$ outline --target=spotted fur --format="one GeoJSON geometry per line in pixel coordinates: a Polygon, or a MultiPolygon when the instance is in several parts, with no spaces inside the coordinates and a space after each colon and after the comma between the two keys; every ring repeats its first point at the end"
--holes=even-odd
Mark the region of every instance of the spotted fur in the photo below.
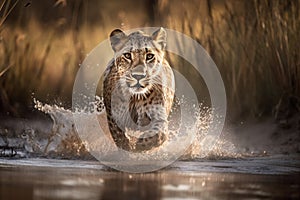
{"type": "Polygon", "coordinates": [[[164,57],[164,51],[166,43],[166,33],[164,29],[160,28],[150,36],[138,31],[127,35],[120,30],[114,30],[110,36],[111,45],[115,53],[114,58],[108,65],[104,76],[103,91],[104,100],[110,132],[115,143],[118,147],[128,151],[143,151],[150,150],[161,145],[167,139],[168,123],[168,118],[173,102],[175,85],[173,72],[167,61],[164,57]]]}

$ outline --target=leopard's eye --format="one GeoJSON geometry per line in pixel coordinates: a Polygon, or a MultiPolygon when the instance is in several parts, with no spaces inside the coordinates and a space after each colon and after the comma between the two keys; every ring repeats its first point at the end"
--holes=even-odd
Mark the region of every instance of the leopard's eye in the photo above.
{"type": "Polygon", "coordinates": [[[130,59],[131,61],[131,53],[125,53],[123,54],[126,59],[130,59]]]}
{"type": "Polygon", "coordinates": [[[150,53],[149,52],[146,56],[146,60],[149,61],[153,59],[154,58],[154,54],[150,53]]]}

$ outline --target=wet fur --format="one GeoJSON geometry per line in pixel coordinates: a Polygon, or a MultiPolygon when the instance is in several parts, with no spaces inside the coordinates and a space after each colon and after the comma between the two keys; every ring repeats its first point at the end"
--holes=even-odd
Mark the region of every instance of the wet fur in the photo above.
{"type": "Polygon", "coordinates": [[[115,52],[115,58],[109,64],[106,70],[104,78],[103,89],[104,102],[106,109],[110,132],[114,141],[119,148],[130,151],[141,151],[150,150],[161,145],[166,140],[168,123],[167,119],[172,106],[174,95],[174,76],[171,68],[163,56],[164,44],[159,40],[162,38],[155,38],[153,33],[152,37],[139,32],[135,32],[127,36],[122,32],[117,35],[117,39],[111,39],[112,47],[115,52]],[[127,73],[138,65],[145,65],[147,75],[144,81],[145,87],[141,93],[135,92],[128,86],[133,81],[127,73]],[[141,63],[143,60],[143,56],[147,54],[149,50],[155,55],[156,63],[151,63],[151,68],[149,63],[141,63]],[[131,63],[121,55],[125,52],[130,52],[133,56],[131,63]],[[127,133],[136,132],[136,135],[127,133]]]}

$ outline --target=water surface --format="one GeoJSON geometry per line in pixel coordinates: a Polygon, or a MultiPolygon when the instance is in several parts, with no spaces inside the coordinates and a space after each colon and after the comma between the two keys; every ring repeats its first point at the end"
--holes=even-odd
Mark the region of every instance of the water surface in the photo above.
{"type": "Polygon", "coordinates": [[[299,156],[281,156],[248,158],[244,159],[178,161],[164,169],[156,172],[139,174],[130,174],[113,170],[95,161],[66,160],[33,158],[27,159],[0,159],[0,199],[118,199],[300,199],[300,161],[299,156]]]}

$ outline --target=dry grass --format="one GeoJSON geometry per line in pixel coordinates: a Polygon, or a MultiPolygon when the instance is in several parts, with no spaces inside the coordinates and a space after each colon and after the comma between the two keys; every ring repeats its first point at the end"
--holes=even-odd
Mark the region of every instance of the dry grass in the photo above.
{"type": "MultiPolygon", "coordinates": [[[[243,1],[226,1],[219,3],[212,1],[177,1],[161,0],[155,5],[158,10],[154,22],[155,24],[180,31],[197,40],[210,54],[218,66],[226,86],[229,106],[229,114],[236,117],[251,115],[255,117],[269,115],[279,102],[284,105],[292,98],[297,99],[300,95],[300,60],[298,46],[300,39],[300,10],[299,2],[291,0],[285,1],[261,1],[257,0],[243,1]]],[[[34,18],[29,18],[27,26],[5,26],[4,22],[15,1],[5,1],[0,4],[1,12],[0,25],[0,106],[1,111],[19,113],[21,108],[28,107],[32,101],[32,93],[39,99],[54,103],[52,99],[60,99],[66,102],[70,101],[73,82],[78,67],[88,52],[97,44],[106,38],[116,23],[108,17],[103,17],[103,23],[97,27],[82,23],[79,29],[70,25],[65,31],[58,31],[65,25],[63,20],[59,20],[48,28],[40,25],[34,18]]],[[[120,11],[118,16],[126,22],[125,27],[134,27],[128,19],[137,18],[133,14],[120,11]],[[131,14],[131,18],[126,18],[131,14]]],[[[187,70],[183,74],[191,77],[192,82],[197,83],[193,71],[187,70]]],[[[197,91],[207,91],[204,84],[201,84],[197,91]]],[[[73,21],[77,19],[78,8],[72,13],[75,17],[73,21]]],[[[143,15],[143,20],[147,19],[143,15]]]]}
{"type": "MultiPolygon", "coordinates": [[[[70,105],[71,95],[74,79],[80,64],[83,60],[88,52],[100,41],[106,38],[106,31],[103,31],[102,27],[93,30],[85,25],[79,32],[74,26],[64,31],[58,31],[65,25],[63,20],[58,20],[56,24],[46,28],[39,23],[34,18],[30,18],[27,25],[24,27],[16,25],[14,26],[3,26],[0,30],[1,41],[0,42],[0,109],[2,113],[10,113],[14,115],[19,115],[33,109],[32,104],[32,97],[35,97],[43,101],[59,103],[63,102],[70,105]]],[[[0,21],[3,22],[7,16],[6,12],[11,12],[14,5],[9,1],[5,1],[1,4],[9,11],[5,11],[0,21]]]]}
{"type": "Polygon", "coordinates": [[[171,2],[167,0],[162,0],[159,5],[161,15],[165,20],[165,24],[169,27],[183,32],[194,38],[207,49],[219,68],[226,86],[229,106],[229,113],[236,118],[248,116],[261,117],[259,116],[269,115],[279,102],[283,99],[288,103],[292,99],[298,98],[298,105],[300,94],[300,60],[298,46],[300,39],[300,6],[298,1],[261,1],[257,0],[245,1],[227,1],[217,4],[213,1],[209,0],[200,2],[196,1],[184,2],[179,1],[175,2],[171,2]],[[183,13],[184,17],[182,17],[177,13],[183,13]]]}
{"type": "Polygon", "coordinates": [[[0,81],[1,97],[3,103],[12,107],[7,110],[17,113],[18,105],[29,105],[32,101],[32,96],[44,101],[62,101],[66,102],[70,101],[74,78],[81,62],[82,62],[86,55],[92,48],[96,44],[100,41],[99,36],[103,35],[100,30],[94,31],[86,28],[79,32],[71,30],[62,33],[58,33],[54,30],[50,28],[45,31],[37,24],[31,23],[28,29],[36,34],[32,35],[26,30],[7,28],[1,32],[3,38],[0,47],[0,68],[6,70],[5,66],[10,66],[10,69],[2,77],[0,81]],[[89,39],[88,42],[83,43],[87,38],[94,38],[94,40],[89,39]]]}
{"type": "MultiPolygon", "coordinates": [[[[2,26],[4,22],[8,16],[9,14],[16,5],[17,4],[17,0],[10,8],[10,5],[11,1],[3,0],[0,4],[0,15],[1,13],[0,20],[0,31],[2,30],[2,26]]],[[[2,69],[0,69],[0,78],[8,69],[12,66],[8,66],[2,69]]]]}
{"type": "MultiPolygon", "coordinates": [[[[113,24],[118,24],[129,28],[130,24],[120,22],[126,21],[123,10],[116,12],[116,16],[112,18],[105,16],[109,11],[105,10],[97,11],[97,9],[103,7],[103,2],[93,1],[66,1],[69,6],[67,10],[63,5],[50,5],[52,10],[56,9],[61,13],[65,11],[71,12],[54,21],[49,15],[51,23],[45,26],[36,16],[32,11],[37,11],[39,17],[44,10],[33,9],[26,14],[15,14],[15,21],[10,24],[5,22],[9,12],[20,11],[25,12],[22,3],[17,0],[5,0],[0,3],[5,8],[4,13],[0,12],[0,21],[2,24],[0,31],[0,113],[10,113],[14,115],[21,115],[33,109],[32,103],[33,103],[32,97],[35,97],[41,101],[60,104],[61,103],[65,106],[71,106],[71,97],[73,84],[77,70],[85,57],[97,44],[107,38],[110,32],[117,27],[113,24]],[[92,13],[91,16],[95,22],[87,23],[87,13],[92,13]],[[18,9],[14,10],[13,9],[17,3],[18,9]],[[19,15],[22,18],[23,16],[27,19],[19,19],[19,15]],[[96,20],[93,18],[100,17],[96,20]]],[[[133,16],[129,19],[134,19],[137,24],[137,18],[133,16]]],[[[129,9],[136,9],[134,5],[129,9]]],[[[110,6],[115,6],[114,1],[110,6]]],[[[35,5],[40,5],[36,1],[35,5]]],[[[104,8],[108,9],[109,5],[104,8]]]]}

